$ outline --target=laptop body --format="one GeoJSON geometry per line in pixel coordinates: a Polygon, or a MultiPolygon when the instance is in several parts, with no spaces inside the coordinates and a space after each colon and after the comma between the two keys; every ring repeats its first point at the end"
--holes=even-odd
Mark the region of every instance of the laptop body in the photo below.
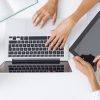
{"type": "Polygon", "coordinates": [[[93,63],[94,58],[100,54],[100,27],[99,29],[100,23],[100,11],[99,11],[89,24],[79,37],[75,42],[70,48],[69,50],[74,56],[78,56],[77,55],[82,57],[85,61],[89,62],[93,67],[93,68],[96,72],[96,64],[93,63]]]}
{"type": "MultiPolygon", "coordinates": [[[[66,47],[63,49],[58,48],[56,51],[48,51],[48,47],[45,47],[45,44],[48,39],[49,39],[50,35],[50,30],[52,30],[54,28],[50,22],[48,23],[47,24],[43,29],[39,29],[39,27],[34,27],[32,21],[33,20],[27,19],[9,19],[7,23],[6,24],[6,30],[5,43],[4,48],[5,46],[5,57],[6,59],[2,65],[1,63],[1,70],[0,72],[72,72],[72,71],[67,60],[68,56],[67,51],[67,47],[66,47]]],[[[58,23],[62,20],[60,19],[59,18],[58,23]]]]}

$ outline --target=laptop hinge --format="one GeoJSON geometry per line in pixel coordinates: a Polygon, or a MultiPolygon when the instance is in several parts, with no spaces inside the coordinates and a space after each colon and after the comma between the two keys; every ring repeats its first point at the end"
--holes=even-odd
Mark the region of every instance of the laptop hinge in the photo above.
{"type": "Polygon", "coordinates": [[[12,59],[12,64],[59,64],[60,63],[60,59],[12,59]]]}

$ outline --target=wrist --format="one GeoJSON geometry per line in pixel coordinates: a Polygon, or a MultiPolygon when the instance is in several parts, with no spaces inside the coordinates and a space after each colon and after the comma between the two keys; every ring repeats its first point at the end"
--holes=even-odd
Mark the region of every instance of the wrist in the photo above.
{"type": "Polygon", "coordinates": [[[92,91],[95,91],[100,90],[100,87],[97,81],[96,77],[92,77],[94,78],[88,79],[92,89],[92,91]]]}
{"type": "Polygon", "coordinates": [[[77,12],[76,12],[73,14],[72,15],[73,20],[77,23],[80,19],[81,17],[79,13],[77,12]]]}
{"type": "Polygon", "coordinates": [[[77,22],[74,18],[75,17],[71,16],[70,17],[65,19],[63,22],[67,25],[68,21],[68,18],[70,20],[70,24],[73,28],[77,22]]]}

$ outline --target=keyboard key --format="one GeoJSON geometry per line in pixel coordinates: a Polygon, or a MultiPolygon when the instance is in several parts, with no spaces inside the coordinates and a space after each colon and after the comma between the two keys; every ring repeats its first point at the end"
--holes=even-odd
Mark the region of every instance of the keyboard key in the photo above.
{"type": "Polygon", "coordinates": [[[15,44],[12,44],[12,47],[15,47],[15,44]]]}
{"type": "Polygon", "coordinates": [[[25,38],[24,36],[24,40],[28,40],[28,39],[27,35],[25,38]]]}
{"type": "Polygon", "coordinates": [[[64,51],[61,51],[61,54],[64,54],[64,51]]]}
{"type": "Polygon", "coordinates": [[[13,52],[9,52],[9,54],[13,54],[13,52]]]}
{"type": "Polygon", "coordinates": [[[23,44],[23,47],[26,47],[26,44],[23,44]]]}
{"type": "Polygon", "coordinates": [[[15,51],[15,48],[13,48],[13,51],[15,51]]]}
{"type": "Polygon", "coordinates": [[[16,47],[19,47],[18,43],[17,45],[16,43],[16,47]]]}
{"type": "Polygon", "coordinates": [[[16,40],[16,37],[13,37],[13,40],[16,40]]]}
{"type": "Polygon", "coordinates": [[[33,54],[33,51],[30,51],[30,54],[33,54]]]}
{"type": "Polygon", "coordinates": [[[19,38],[22,40],[25,38],[23,37],[19,38]]]}
{"type": "Polygon", "coordinates": [[[9,41],[9,43],[17,43],[17,41],[9,41]]]}
{"type": "Polygon", "coordinates": [[[25,41],[25,43],[28,43],[28,41],[25,41]]]}
{"type": "Polygon", "coordinates": [[[35,48],[36,47],[39,45],[35,44],[35,48]]]}
{"type": "Polygon", "coordinates": [[[31,51],[31,48],[28,48],[28,51],[31,51]]]}
{"type": "Polygon", "coordinates": [[[24,42],[25,41],[21,41],[22,45],[24,42]]]}
{"type": "Polygon", "coordinates": [[[19,51],[19,48],[16,48],[16,51],[19,51]]]}
{"type": "Polygon", "coordinates": [[[20,51],[23,51],[23,48],[20,48],[20,51]]]}
{"type": "Polygon", "coordinates": [[[34,47],[34,44],[31,44],[31,47],[34,47]]]}
{"type": "Polygon", "coordinates": [[[19,54],[21,54],[20,50],[18,53],[19,54]]]}
{"type": "Polygon", "coordinates": [[[25,51],[23,51],[22,54],[25,54],[25,51]]]}
{"type": "Polygon", "coordinates": [[[24,48],[24,51],[27,51],[27,48],[24,48]]]}
{"type": "Polygon", "coordinates": [[[26,54],[29,54],[29,51],[26,51],[26,54]]]}
{"type": "Polygon", "coordinates": [[[32,41],[29,41],[29,43],[32,43],[32,41]]]}
{"type": "Polygon", "coordinates": [[[27,44],[27,47],[30,47],[30,44],[27,44]]]}

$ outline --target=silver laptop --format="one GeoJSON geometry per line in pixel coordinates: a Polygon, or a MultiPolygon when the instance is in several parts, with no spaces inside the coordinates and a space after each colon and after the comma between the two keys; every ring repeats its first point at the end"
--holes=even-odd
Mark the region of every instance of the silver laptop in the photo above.
{"type": "Polygon", "coordinates": [[[47,46],[46,48],[45,45],[46,42],[49,38],[51,34],[50,35],[50,30],[52,30],[61,20],[60,18],[55,26],[53,26],[49,21],[47,24],[43,29],[41,29],[38,27],[34,27],[32,23],[32,20],[28,19],[9,19],[6,24],[6,30],[5,43],[4,48],[5,46],[5,53],[6,59],[3,64],[2,64],[0,68],[0,72],[36,72],[72,72],[72,71],[67,60],[68,56],[67,51],[67,46],[63,49],[58,48],[56,51],[49,51],[47,46]]]}

